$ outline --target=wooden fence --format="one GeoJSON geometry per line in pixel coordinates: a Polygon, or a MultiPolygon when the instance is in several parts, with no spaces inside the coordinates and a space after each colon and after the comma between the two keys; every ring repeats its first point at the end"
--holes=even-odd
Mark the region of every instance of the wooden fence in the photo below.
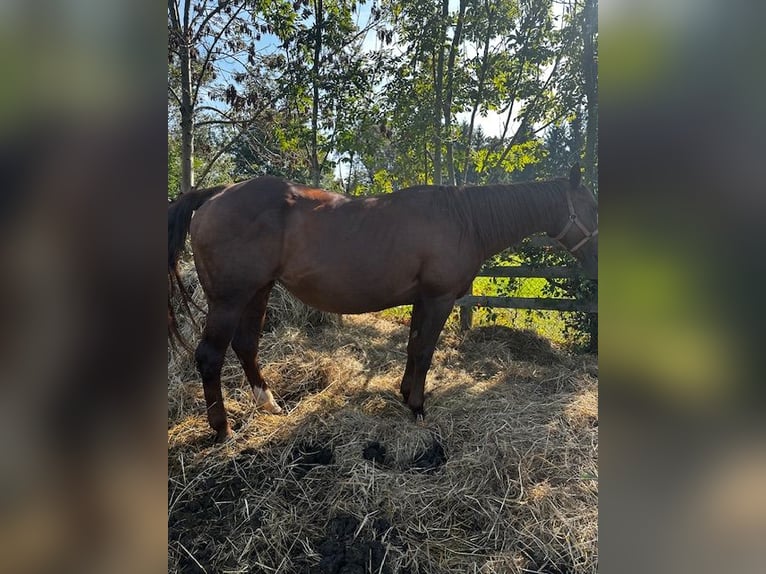
{"type": "MultiPolygon", "coordinates": [[[[530,309],[564,311],[578,311],[592,313],[598,313],[597,301],[581,300],[565,298],[512,297],[496,296],[478,296],[469,294],[456,301],[455,305],[460,307],[460,317],[461,329],[465,330],[471,327],[474,307],[530,309]]],[[[581,272],[575,269],[561,266],[551,267],[534,267],[522,265],[520,266],[507,266],[485,267],[478,273],[478,277],[539,278],[575,278],[581,276],[581,272]]]]}

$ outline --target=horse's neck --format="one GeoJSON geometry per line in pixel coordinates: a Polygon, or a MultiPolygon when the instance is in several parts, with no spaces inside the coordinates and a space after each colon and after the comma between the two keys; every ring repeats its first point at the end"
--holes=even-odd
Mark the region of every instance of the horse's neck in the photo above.
{"type": "Polygon", "coordinates": [[[541,232],[556,233],[555,227],[566,218],[566,208],[565,197],[562,190],[557,189],[556,182],[531,182],[527,184],[483,186],[468,189],[466,197],[470,203],[474,229],[483,257],[487,258],[519,242],[526,237],[541,232]]]}

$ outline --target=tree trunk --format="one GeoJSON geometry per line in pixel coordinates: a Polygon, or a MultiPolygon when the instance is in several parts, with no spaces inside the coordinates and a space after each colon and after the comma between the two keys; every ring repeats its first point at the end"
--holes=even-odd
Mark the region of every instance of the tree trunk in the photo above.
{"type": "Polygon", "coordinates": [[[436,50],[438,50],[434,73],[434,107],[433,114],[434,180],[434,184],[439,186],[442,182],[442,128],[441,121],[443,109],[443,103],[444,95],[443,91],[444,69],[444,44],[446,33],[447,20],[449,13],[449,0],[442,0],[441,13],[440,19],[438,23],[436,43],[436,50]]]}
{"type": "MultiPolygon", "coordinates": [[[[230,25],[245,7],[244,2],[231,14],[227,22],[221,26],[213,36],[212,43],[208,46],[203,46],[200,39],[211,19],[229,6],[230,2],[219,2],[217,7],[205,6],[210,9],[195,31],[192,27],[195,22],[190,20],[191,1],[183,2],[183,20],[179,13],[180,0],[168,0],[169,32],[176,41],[181,75],[180,95],[176,95],[180,105],[181,145],[181,193],[188,192],[195,184],[194,164],[195,114],[199,93],[205,74],[210,68],[211,62],[215,60],[215,47],[224,35],[230,25]],[[204,56],[196,82],[192,76],[192,64],[193,46],[196,42],[196,48],[204,47],[204,56]]],[[[202,180],[210,168],[210,164],[202,174],[202,180]]]]}
{"type": "Polygon", "coordinates": [[[584,137],[583,130],[583,121],[582,112],[578,111],[572,120],[571,125],[571,136],[572,156],[566,166],[562,166],[562,169],[569,169],[572,162],[580,160],[580,154],[585,146],[583,142],[584,137]]]}
{"type": "Polygon", "coordinates": [[[597,168],[598,134],[598,86],[596,37],[598,30],[597,7],[597,0],[586,0],[583,17],[583,34],[584,42],[583,65],[587,113],[585,152],[585,180],[597,194],[598,185],[597,168]]]}
{"type": "Polygon", "coordinates": [[[194,185],[193,161],[194,157],[194,109],[192,98],[191,53],[191,32],[189,28],[189,2],[185,4],[183,27],[180,22],[176,21],[177,27],[176,32],[181,40],[182,45],[179,53],[181,72],[181,103],[180,107],[181,125],[181,193],[185,193],[191,190],[194,185]]]}
{"type": "Polygon", "coordinates": [[[423,182],[424,185],[428,184],[429,162],[429,157],[428,150],[427,139],[424,139],[423,144],[423,168],[422,172],[424,181],[423,182]]]}
{"type": "Polygon", "coordinates": [[[493,13],[490,8],[488,0],[484,3],[487,19],[487,34],[484,40],[483,51],[480,70],[479,69],[477,92],[472,109],[466,143],[466,156],[463,171],[463,184],[467,183],[469,170],[471,163],[471,153],[472,141],[475,124],[475,118],[482,100],[486,76],[489,65],[489,47],[493,29],[492,22],[493,13]]]}
{"type": "Polygon", "coordinates": [[[353,170],[353,166],[355,157],[353,150],[349,155],[349,171],[346,185],[345,186],[347,195],[351,193],[351,189],[353,170]]]}
{"type": "Polygon", "coordinates": [[[182,101],[180,109],[181,119],[181,150],[182,162],[181,171],[182,175],[181,180],[181,192],[185,193],[191,190],[194,185],[194,173],[193,169],[194,147],[194,134],[193,130],[194,120],[193,114],[194,110],[191,101],[191,86],[190,57],[188,49],[184,49],[182,59],[182,80],[181,99],[182,101]]]}
{"type": "Polygon", "coordinates": [[[312,98],[311,139],[311,176],[312,184],[317,188],[320,184],[321,174],[318,153],[318,123],[319,101],[319,75],[322,44],[323,23],[323,0],[315,0],[314,4],[315,12],[314,38],[314,49],[311,80],[313,89],[312,98]]]}
{"type": "Polygon", "coordinates": [[[446,149],[447,153],[446,159],[448,172],[448,185],[455,185],[456,181],[454,159],[454,143],[452,135],[452,127],[451,123],[452,117],[452,103],[454,87],[455,63],[458,47],[461,41],[462,31],[466,8],[467,0],[460,0],[458,17],[449,53],[447,68],[447,80],[446,95],[444,101],[443,111],[444,117],[444,131],[447,137],[446,149]]]}

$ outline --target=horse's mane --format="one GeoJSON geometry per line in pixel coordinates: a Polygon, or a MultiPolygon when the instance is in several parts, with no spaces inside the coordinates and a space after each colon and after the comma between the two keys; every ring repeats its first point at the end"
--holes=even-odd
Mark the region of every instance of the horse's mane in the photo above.
{"type": "Polygon", "coordinates": [[[509,235],[509,230],[516,231],[522,236],[526,235],[530,225],[536,226],[550,219],[550,206],[555,204],[556,197],[565,192],[568,182],[562,178],[552,180],[480,186],[454,187],[443,187],[444,193],[437,194],[435,200],[446,203],[453,219],[461,229],[461,233],[468,233],[474,236],[482,247],[496,245],[509,235]]]}

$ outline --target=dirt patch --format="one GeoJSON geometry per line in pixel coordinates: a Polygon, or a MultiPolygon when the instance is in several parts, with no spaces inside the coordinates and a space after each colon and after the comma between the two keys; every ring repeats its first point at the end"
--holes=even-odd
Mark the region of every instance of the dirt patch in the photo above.
{"type": "MultiPolygon", "coordinates": [[[[179,503],[171,512],[168,519],[168,539],[170,543],[177,543],[179,548],[186,548],[178,553],[178,567],[180,573],[186,574],[216,571],[218,544],[225,540],[226,533],[230,528],[230,517],[222,510],[242,497],[245,484],[241,478],[235,476],[229,479],[209,478],[201,482],[195,495],[179,503]]],[[[260,513],[254,512],[252,516],[254,524],[258,524],[260,520],[260,513]]]]}
{"type": "Polygon", "coordinates": [[[368,531],[358,532],[360,525],[359,519],[347,514],[340,514],[331,519],[326,529],[326,537],[319,543],[318,548],[321,558],[317,569],[322,574],[365,574],[372,572],[392,573],[391,568],[383,564],[385,553],[385,547],[379,540],[373,539],[368,531]]]}
{"type": "Polygon", "coordinates": [[[297,480],[302,479],[310,471],[315,467],[332,464],[333,460],[333,452],[329,447],[319,444],[306,442],[298,445],[292,451],[293,474],[297,480]]]}
{"type": "Polygon", "coordinates": [[[368,442],[362,452],[362,455],[365,460],[373,461],[378,464],[384,464],[386,453],[386,448],[377,441],[368,442]]]}
{"type": "Polygon", "coordinates": [[[415,456],[410,467],[411,470],[424,473],[433,473],[442,467],[448,460],[440,440],[434,435],[431,445],[423,451],[415,456]]]}

